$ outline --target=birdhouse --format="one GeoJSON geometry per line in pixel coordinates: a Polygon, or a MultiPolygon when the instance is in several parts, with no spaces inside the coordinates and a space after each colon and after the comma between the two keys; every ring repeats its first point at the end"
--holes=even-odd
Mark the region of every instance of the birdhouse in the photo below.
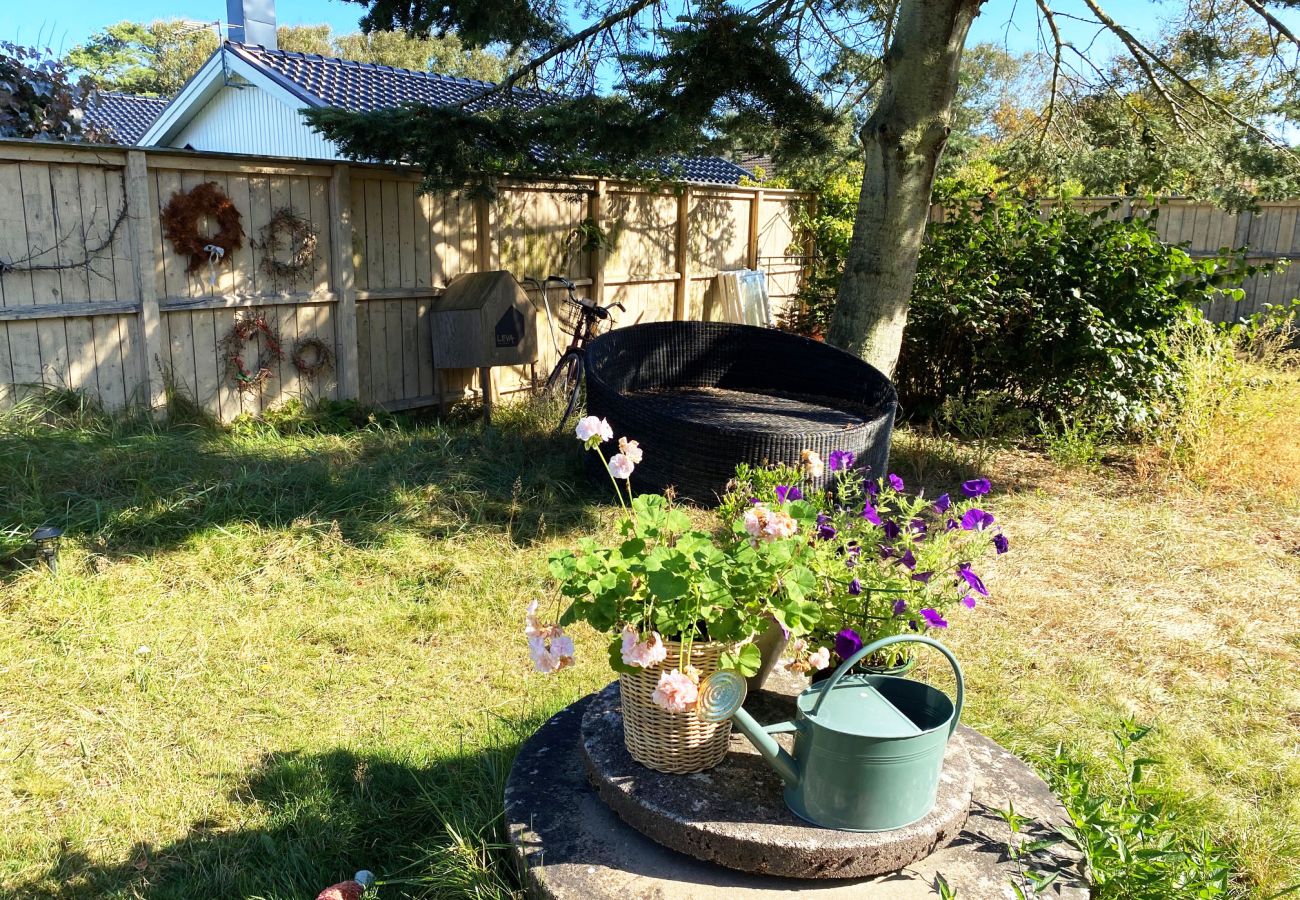
{"type": "Polygon", "coordinates": [[[434,368],[477,368],[535,363],[537,355],[536,311],[523,289],[508,271],[491,271],[460,275],[451,281],[442,297],[431,308],[431,327],[434,368]]]}

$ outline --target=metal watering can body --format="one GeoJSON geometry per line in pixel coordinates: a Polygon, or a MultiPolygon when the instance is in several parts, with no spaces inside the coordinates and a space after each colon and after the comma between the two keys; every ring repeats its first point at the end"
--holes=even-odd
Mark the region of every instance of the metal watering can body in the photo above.
{"type": "Polygon", "coordinates": [[[937,641],[919,636],[901,635],[871,643],[846,660],[830,678],[807,689],[797,699],[795,720],[763,727],[742,709],[744,682],[739,676],[711,685],[701,709],[713,709],[713,718],[731,718],[785,782],[784,799],[793,813],[814,824],[846,831],[883,831],[899,828],[923,818],[934,805],[947,742],[958,724],[965,688],[960,667],[950,651],[937,641]],[[920,682],[893,676],[847,674],[858,661],[887,646],[904,642],[926,643],[944,653],[956,673],[957,695],[955,701],[939,690],[920,682]],[[793,753],[787,753],[771,735],[795,732],[793,753]]]}

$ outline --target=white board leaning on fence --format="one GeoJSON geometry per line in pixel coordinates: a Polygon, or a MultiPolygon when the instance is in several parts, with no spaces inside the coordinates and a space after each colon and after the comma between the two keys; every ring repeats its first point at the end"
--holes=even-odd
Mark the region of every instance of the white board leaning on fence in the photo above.
{"type": "Polygon", "coordinates": [[[709,321],[720,321],[764,327],[773,325],[770,301],[768,295],[766,274],[763,270],[741,269],[718,273],[714,289],[706,299],[705,319],[709,321]]]}

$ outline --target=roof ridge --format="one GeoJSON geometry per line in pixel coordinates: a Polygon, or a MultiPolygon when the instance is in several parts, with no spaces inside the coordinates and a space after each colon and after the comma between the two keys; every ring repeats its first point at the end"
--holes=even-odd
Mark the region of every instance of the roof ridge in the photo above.
{"type": "MultiPolygon", "coordinates": [[[[441,80],[482,87],[497,87],[499,83],[483,80],[446,74],[429,70],[417,70],[385,64],[348,59],[338,56],[329,56],[315,53],[267,48],[261,45],[252,45],[238,44],[241,48],[279,56],[319,60],[323,62],[374,70],[408,74],[414,76],[441,80]]],[[[529,93],[529,89],[511,88],[521,93],[529,93]]]]}

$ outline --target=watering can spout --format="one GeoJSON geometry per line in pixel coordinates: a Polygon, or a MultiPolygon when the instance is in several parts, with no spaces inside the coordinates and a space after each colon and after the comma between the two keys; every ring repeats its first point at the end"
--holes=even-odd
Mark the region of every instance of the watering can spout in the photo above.
{"type": "Polygon", "coordinates": [[[744,709],[740,708],[736,710],[732,717],[732,721],[761,754],[787,785],[797,785],[800,779],[798,767],[794,758],[778,744],[768,731],[748,714],[744,709]]]}

